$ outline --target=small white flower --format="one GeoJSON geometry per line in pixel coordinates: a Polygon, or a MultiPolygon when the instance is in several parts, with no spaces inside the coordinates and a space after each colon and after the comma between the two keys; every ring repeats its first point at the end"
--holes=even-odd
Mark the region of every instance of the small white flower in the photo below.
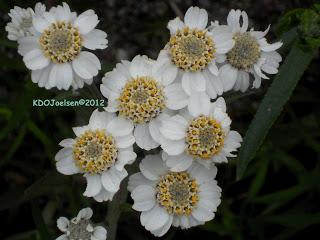
{"type": "Polygon", "coordinates": [[[82,49],[85,48],[92,50],[106,48],[108,42],[106,38],[107,34],[103,31],[95,29],[99,21],[97,16],[93,10],[88,10],[77,16],[76,12],[71,12],[69,7],[65,2],[63,5],[52,8],[49,11],[42,14],[33,16],[32,24],[35,31],[35,35],[22,38],[18,41],[19,44],[18,51],[23,57],[24,64],[32,71],[31,77],[33,82],[38,84],[41,87],[48,89],[55,87],[66,90],[71,86],[75,89],[84,87],[84,83],[91,84],[94,76],[96,76],[101,68],[100,60],[92,53],[82,49]]]}
{"type": "Polygon", "coordinates": [[[80,210],[77,216],[69,221],[66,217],[60,217],[57,221],[57,226],[64,234],[55,239],[58,240],[81,240],[79,239],[86,240],[106,240],[107,236],[107,231],[104,227],[100,226],[94,226],[90,219],[93,214],[92,208],[85,208],[80,210]]]}
{"type": "Polygon", "coordinates": [[[204,93],[194,93],[191,97],[188,106],[188,110],[182,110],[179,114],[163,120],[160,131],[163,136],[161,146],[165,153],[163,158],[170,169],[177,172],[186,170],[195,161],[196,161],[208,168],[212,167],[214,163],[228,162],[227,157],[236,157],[232,153],[240,147],[242,139],[238,132],[230,130],[231,120],[226,112],[226,105],[224,99],[221,97],[211,104],[209,97],[204,93]]]}
{"type": "MultiPolygon", "coordinates": [[[[261,78],[270,79],[263,72],[270,74],[276,74],[278,71],[279,63],[282,59],[280,54],[275,51],[282,46],[282,42],[278,42],[271,44],[267,43],[265,36],[268,33],[270,26],[263,32],[252,30],[248,31],[248,17],[245,11],[237,10],[231,10],[227,19],[228,26],[227,27],[232,34],[235,41],[234,47],[225,55],[226,62],[227,63],[220,68],[220,77],[223,84],[223,90],[226,91],[233,89],[237,91],[239,90],[245,92],[248,88],[250,84],[250,74],[254,75],[253,88],[259,88],[261,84],[261,78]],[[242,17],[242,26],[240,23],[242,17]]],[[[220,29],[221,25],[217,27],[213,27],[214,31],[220,29]]],[[[226,29],[224,25],[222,29],[226,29]]]]}
{"type": "Polygon", "coordinates": [[[208,17],[206,10],[195,7],[190,7],[187,11],[184,17],[184,22],[177,18],[168,22],[168,29],[170,30],[171,38],[161,54],[161,60],[166,62],[166,67],[168,70],[174,68],[178,69],[177,74],[181,78],[183,90],[190,96],[194,90],[200,92],[206,91],[211,98],[215,98],[223,93],[223,87],[218,75],[219,71],[216,63],[221,61],[221,55],[223,55],[233,47],[234,41],[230,32],[226,30],[214,31],[210,31],[207,29],[208,17]]]}
{"type": "Polygon", "coordinates": [[[133,145],[135,140],[132,134],[133,126],[128,120],[116,117],[114,113],[100,112],[96,109],[91,115],[88,126],[76,127],[72,128],[77,138],[73,139],[70,138],[62,140],[59,145],[63,147],[55,156],[57,170],[62,174],[69,175],[81,173],[86,177],[87,183],[87,187],[83,195],[88,197],[92,197],[98,202],[112,200],[113,196],[119,189],[120,183],[128,174],[124,167],[127,164],[131,164],[136,159],[136,155],[133,151],[133,145]]]}
{"type": "Polygon", "coordinates": [[[168,109],[174,110],[181,109],[187,105],[188,101],[188,97],[184,92],[180,83],[173,83],[176,77],[177,69],[173,68],[168,69],[166,63],[161,60],[154,61],[144,56],[137,55],[131,62],[123,61],[117,64],[115,69],[104,76],[100,89],[102,93],[108,100],[108,106],[106,110],[112,112],[119,112],[119,116],[123,117],[131,121],[135,126],[134,134],[138,147],[148,150],[158,147],[160,142],[160,136],[159,129],[161,122],[169,113],[168,109]]]}
{"type": "Polygon", "coordinates": [[[140,164],[140,172],[130,176],[128,188],[134,201],[133,209],[142,212],[140,218],[141,224],[149,231],[156,236],[162,236],[170,229],[171,225],[185,229],[202,224],[213,219],[216,211],[221,201],[221,189],[217,184],[215,179],[217,171],[216,167],[211,168],[210,170],[195,162],[190,168],[183,172],[171,172],[165,165],[161,159],[161,155],[149,155],[144,158],[140,164]]]}
{"type": "Polygon", "coordinates": [[[35,6],[34,10],[30,8],[24,9],[17,6],[10,10],[9,17],[10,15],[11,21],[7,25],[5,29],[8,33],[8,39],[13,41],[17,41],[23,37],[29,36],[33,36],[35,31],[32,25],[32,19],[34,15],[41,15],[45,12],[46,8],[42,3],[38,2],[35,6]]]}

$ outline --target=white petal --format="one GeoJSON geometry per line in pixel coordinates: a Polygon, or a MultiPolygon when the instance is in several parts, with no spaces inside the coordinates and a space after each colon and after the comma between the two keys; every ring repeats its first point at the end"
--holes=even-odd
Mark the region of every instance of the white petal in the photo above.
{"type": "Polygon", "coordinates": [[[106,48],[108,44],[107,35],[104,31],[96,29],[94,29],[87,34],[83,36],[83,46],[91,50],[101,49],[105,49],[106,48]]]}
{"type": "Polygon", "coordinates": [[[87,186],[85,192],[84,191],[83,195],[88,197],[92,197],[98,194],[100,191],[102,187],[101,180],[101,175],[99,174],[86,174],[85,176],[87,180],[87,186]]]}
{"type": "Polygon", "coordinates": [[[140,217],[141,223],[147,230],[152,231],[160,228],[166,224],[169,219],[169,215],[165,209],[166,208],[160,207],[157,203],[150,211],[146,211],[142,212],[140,217]]]}
{"type": "Polygon", "coordinates": [[[102,188],[99,194],[98,194],[93,197],[97,202],[101,202],[110,200],[110,201],[112,200],[115,193],[113,191],[113,193],[108,191],[103,188],[102,188]]]}
{"type": "Polygon", "coordinates": [[[179,17],[177,17],[174,19],[169,21],[168,25],[167,26],[168,30],[169,29],[171,35],[175,34],[177,30],[182,29],[185,27],[185,24],[181,21],[179,17]]]}
{"type": "Polygon", "coordinates": [[[188,169],[191,165],[193,162],[193,158],[185,154],[181,154],[177,156],[168,156],[166,161],[166,165],[169,167],[171,171],[178,172],[184,171],[188,169]]]}
{"type": "Polygon", "coordinates": [[[126,148],[131,146],[135,143],[135,139],[133,135],[129,134],[130,135],[127,135],[119,137],[116,138],[116,146],[119,148],[126,148]]]}
{"type": "MultiPolygon", "coordinates": [[[[80,172],[78,167],[76,165],[72,156],[71,154],[70,156],[66,157],[65,158],[58,161],[57,160],[56,166],[57,170],[61,173],[67,175],[72,175],[80,172]]],[[[59,153],[58,151],[57,155],[59,153]]]]}
{"type": "Polygon", "coordinates": [[[120,117],[116,117],[118,118],[114,118],[107,126],[107,130],[115,137],[118,137],[127,135],[131,133],[134,127],[132,123],[130,121],[120,117]]]}
{"type": "Polygon", "coordinates": [[[184,18],[184,21],[187,26],[191,28],[204,29],[206,28],[208,20],[208,15],[206,10],[198,8],[199,7],[190,7],[187,11],[184,18]]]}
{"type": "Polygon", "coordinates": [[[266,39],[264,38],[262,39],[260,39],[259,42],[261,49],[262,50],[266,52],[269,52],[274,51],[280,48],[283,44],[282,42],[278,42],[271,44],[267,43],[266,39]]]}
{"type": "Polygon", "coordinates": [[[66,148],[72,148],[75,142],[75,140],[71,138],[67,138],[69,139],[65,139],[60,142],[59,145],[66,148]]]}
{"type": "Polygon", "coordinates": [[[159,59],[159,58],[153,63],[152,70],[152,76],[154,76],[162,85],[167,86],[167,85],[172,83],[176,78],[178,73],[178,68],[172,64],[170,59],[165,58],[159,59]]]}
{"type": "Polygon", "coordinates": [[[50,60],[46,57],[44,56],[43,52],[39,49],[34,49],[26,54],[23,58],[23,60],[27,68],[34,70],[41,69],[47,66],[50,62],[50,60]]]}
{"type": "Polygon", "coordinates": [[[188,105],[188,109],[190,113],[193,117],[197,117],[201,115],[208,115],[210,110],[211,105],[210,103],[210,99],[205,92],[199,92],[191,95],[189,101],[188,105]]]}
{"type": "MultiPolygon", "coordinates": [[[[107,231],[104,227],[100,226],[96,226],[94,229],[93,236],[98,240],[106,240],[107,236],[107,231]]],[[[92,238],[91,240],[93,240],[92,238]]]]}
{"type": "Polygon", "coordinates": [[[76,136],[80,136],[82,134],[86,131],[89,130],[89,126],[83,126],[79,127],[73,127],[72,129],[74,132],[76,136]]]}
{"type": "Polygon", "coordinates": [[[169,218],[165,225],[160,228],[150,232],[152,233],[152,234],[158,237],[160,237],[167,233],[171,226],[173,221],[173,216],[169,215],[169,218]]]}
{"type": "Polygon", "coordinates": [[[117,192],[119,189],[121,181],[128,175],[127,171],[124,169],[121,171],[116,170],[113,166],[112,168],[111,168],[102,174],[101,181],[102,179],[102,183],[105,189],[111,192],[117,192]]]}
{"type": "Polygon", "coordinates": [[[141,185],[137,187],[132,191],[131,196],[134,201],[132,208],[137,211],[147,211],[153,208],[156,203],[156,193],[153,187],[152,187],[148,185],[141,185]]]}
{"type": "Polygon", "coordinates": [[[88,79],[93,77],[97,75],[99,70],[101,70],[101,64],[98,58],[92,53],[84,51],[82,51],[77,58],[72,61],[72,65],[75,72],[81,77],[85,79],[88,79]]]}
{"type": "Polygon", "coordinates": [[[219,70],[215,62],[211,62],[208,66],[209,69],[212,74],[216,76],[219,75],[219,70]]]}
{"type": "Polygon", "coordinates": [[[232,89],[235,83],[237,78],[238,70],[232,67],[231,65],[227,64],[220,68],[220,78],[222,82],[224,90],[224,91],[228,91],[232,89]]]}
{"type": "Polygon", "coordinates": [[[181,83],[176,83],[166,86],[164,90],[166,98],[166,106],[170,109],[174,110],[178,110],[184,108],[188,103],[188,96],[184,91],[182,87],[181,83]]]}
{"type": "Polygon", "coordinates": [[[140,172],[133,174],[129,177],[129,180],[127,189],[131,192],[137,187],[141,185],[152,185],[152,181],[144,177],[144,175],[140,172]]]}
{"type": "Polygon", "coordinates": [[[66,232],[69,225],[69,220],[67,218],[63,217],[59,217],[57,221],[57,225],[58,229],[62,231],[62,232],[66,232]]]}
{"type": "Polygon", "coordinates": [[[142,173],[146,178],[155,181],[153,180],[158,180],[160,176],[162,176],[167,170],[159,154],[155,155],[147,155],[141,162],[139,166],[142,173]]]}
{"type": "Polygon", "coordinates": [[[136,142],[137,145],[141,148],[146,150],[150,150],[155,148],[159,146],[160,144],[153,139],[150,133],[149,127],[148,124],[138,124],[134,130],[134,135],[136,142]]]}
{"type": "Polygon", "coordinates": [[[18,53],[23,56],[24,56],[29,52],[35,49],[39,49],[40,45],[39,47],[38,39],[36,37],[32,36],[27,36],[29,37],[26,37],[19,39],[18,44],[18,53]]]}
{"type": "Polygon", "coordinates": [[[192,92],[197,91],[205,91],[206,87],[205,84],[206,82],[204,77],[202,73],[200,72],[192,73],[194,72],[185,72],[182,77],[182,86],[185,92],[189,95],[191,95],[192,92]]]}
{"type": "Polygon", "coordinates": [[[61,64],[53,64],[53,66],[50,72],[49,77],[49,81],[48,83],[50,87],[57,87],[60,91],[61,89],[68,90],[71,85],[73,78],[73,74],[71,66],[69,63],[65,63],[61,64]]]}
{"type": "Polygon", "coordinates": [[[136,55],[138,56],[135,56],[130,65],[130,73],[132,77],[143,76],[150,76],[151,74],[152,67],[151,63],[146,56],[136,55]]]}
{"type": "Polygon", "coordinates": [[[217,172],[217,168],[213,165],[210,169],[208,169],[201,165],[197,163],[196,163],[192,165],[192,166],[188,171],[190,172],[191,176],[195,178],[196,179],[198,184],[200,184],[211,181],[212,180],[216,177],[217,172]]]}
{"type": "Polygon", "coordinates": [[[74,27],[78,27],[80,33],[84,35],[88,33],[96,27],[99,22],[98,17],[94,12],[93,10],[87,10],[78,16],[74,23],[74,27]]]}
{"type": "Polygon", "coordinates": [[[209,210],[201,206],[197,206],[197,207],[193,209],[192,214],[192,216],[196,218],[197,220],[207,222],[205,221],[209,221],[213,219],[215,215],[213,212],[207,211],[209,210]]]}
{"type": "Polygon", "coordinates": [[[118,171],[122,171],[125,165],[131,163],[135,160],[137,156],[135,152],[131,151],[120,151],[117,157],[117,161],[115,166],[118,171]]]}
{"type": "Polygon", "coordinates": [[[106,129],[110,121],[111,122],[116,116],[116,115],[111,113],[105,112],[101,112],[97,109],[92,112],[92,113],[89,120],[89,125],[92,130],[99,129],[106,129]]]}
{"type": "Polygon", "coordinates": [[[91,208],[90,207],[86,207],[88,208],[81,209],[78,214],[76,218],[79,220],[81,219],[85,219],[87,220],[91,218],[93,214],[93,212],[91,208]]]}
{"type": "Polygon", "coordinates": [[[186,148],[186,144],[184,140],[184,139],[176,141],[177,140],[162,139],[161,143],[161,147],[164,151],[170,155],[178,155],[182,153],[183,153],[186,148]]]}
{"type": "Polygon", "coordinates": [[[177,114],[177,115],[171,117],[163,120],[162,123],[162,125],[160,129],[161,134],[166,138],[170,139],[171,140],[179,140],[184,138],[186,133],[186,128],[187,130],[188,123],[185,119],[185,118],[180,115],[177,114]]]}

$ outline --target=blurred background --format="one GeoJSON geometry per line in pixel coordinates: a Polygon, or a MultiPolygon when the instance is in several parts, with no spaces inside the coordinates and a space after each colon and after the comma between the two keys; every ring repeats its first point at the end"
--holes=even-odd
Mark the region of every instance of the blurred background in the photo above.
{"type": "MultiPolygon", "coordinates": [[[[74,137],[71,127],[86,124],[93,108],[85,107],[32,107],[32,99],[57,99],[102,98],[97,89],[104,73],[112,69],[121,58],[131,60],[136,54],[145,54],[155,59],[168,40],[169,34],[166,25],[169,20],[185,13],[188,7],[195,5],[207,9],[210,19],[225,23],[229,9],[238,8],[248,11],[251,27],[264,30],[272,23],[271,33],[267,35],[270,42],[281,39],[281,32],[277,28],[279,20],[285,13],[298,8],[310,8],[318,0],[239,0],[235,1],[211,0],[201,0],[197,1],[185,0],[150,1],[146,0],[96,0],[86,1],[74,0],[66,1],[73,11],[80,13],[88,9],[95,9],[100,19],[98,27],[108,33],[109,47],[105,50],[96,52],[103,64],[102,72],[95,79],[96,88],[87,86],[77,91],[44,90],[31,82],[30,75],[17,51],[17,44],[8,40],[5,26],[10,19],[7,13],[16,5],[22,7],[34,7],[35,1],[20,1],[0,0],[1,33],[0,40],[0,214],[1,223],[0,239],[9,240],[54,239],[60,235],[56,226],[56,220],[59,216],[74,217],[82,207],[91,206],[95,212],[93,220],[98,223],[109,223],[112,219],[106,219],[108,212],[108,203],[99,204],[82,196],[85,188],[85,180],[80,176],[65,176],[56,172],[53,155],[59,150],[58,144],[63,138],[74,137]]],[[[249,165],[242,180],[236,181],[236,159],[231,159],[228,165],[223,164],[218,166],[218,183],[222,188],[222,203],[219,207],[214,220],[202,226],[183,231],[172,228],[162,239],[302,239],[314,239],[320,226],[320,166],[319,162],[320,152],[320,83],[319,79],[320,59],[317,53],[269,133],[258,153],[249,165]]],[[[228,111],[233,121],[232,128],[238,131],[244,136],[251,121],[272,80],[264,80],[261,88],[244,94],[234,93],[227,94],[228,111]]],[[[122,198],[116,197],[115,202],[119,201],[121,212],[118,223],[117,239],[156,239],[140,225],[139,214],[131,209],[132,200],[124,194],[122,198]]],[[[43,2],[49,8],[63,1],[48,0],[43,2]]],[[[282,56],[286,56],[290,48],[289,42],[281,51],[282,56]]],[[[145,152],[139,151],[139,160],[144,156],[145,152]]],[[[132,167],[131,172],[137,171],[132,167]]]]}

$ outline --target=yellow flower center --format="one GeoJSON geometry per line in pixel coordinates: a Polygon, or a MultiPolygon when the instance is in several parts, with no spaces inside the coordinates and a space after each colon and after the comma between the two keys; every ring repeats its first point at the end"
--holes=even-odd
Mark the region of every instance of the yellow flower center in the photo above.
{"type": "Polygon", "coordinates": [[[63,21],[60,22],[52,23],[42,34],[39,39],[40,45],[46,56],[51,59],[52,62],[57,63],[63,63],[70,62],[76,58],[79,54],[81,50],[82,44],[82,40],[79,32],[77,28],[73,27],[71,23],[67,23],[63,21]]]}
{"type": "Polygon", "coordinates": [[[89,173],[100,173],[108,169],[113,166],[117,158],[118,152],[114,139],[111,135],[107,135],[104,130],[86,130],[83,134],[76,138],[76,141],[73,147],[73,156],[76,163],[79,168],[83,171],[89,173]]]}
{"type": "Polygon", "coordinates": [[[154,118],[158,116],[165,107],[165,99],[163,89],[153,78],[146,76],[141,76],[143,77],[138,77],[131,80],[126,83],[120,96],[117,100],[118,100],[119,104],[119,114],[132,121],[135,123],[145,123],[150,121],[154,118]]]}
{"type": "Polygon", "coordinates": [[[227,53],[227,59],[230,64],[234,67],[240,70],[248,70],[257,62],[260,57],[261,53],[260,47],[255,37],[251,36],[250,33],[235,33],[233,39],[235,40],[235,44],[233,48],[227,53]]]}
{"type": "Polygon", "coordinates": [[[188,154],[198,158],[205,159],[210,159],[214,155],[218,153],[223,145],[225,136],[220,124],[213,118],[204,116],[200,116],[192,121],[188,127],[186,136],[187,150],[188,154]]]}
{"type": "Polygon", "coordinates": [[[211,62],[214,57],[215,50],[214,43],[211,37],[208,36],[206,31],[194,29],[189,29],[187,26],[183,29],[177,31],[175,35],[171,36],[169,43],[169,48],[172,62],[181,69],[186,70],[193,71],[193,72],[202,70],[211,62]]]}
{"type": "Polygon", "coordinates": [[[165,175],[161,177],[156,187],[156,196],[158,203],[166,209],[168,213],[173,214],[180,215],[190,215],[193,209],[199,201],[199,195],[198,197],[199,189],[196,180],[190,178],[189,173],[185,172],[170,172],[165,175]]]}

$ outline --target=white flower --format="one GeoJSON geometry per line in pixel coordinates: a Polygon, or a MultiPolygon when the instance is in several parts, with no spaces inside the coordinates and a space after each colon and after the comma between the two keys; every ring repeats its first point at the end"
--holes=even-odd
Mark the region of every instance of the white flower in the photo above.
{"type": "MultiPolygon", "coordinates": [[[[259,88],[261,84],[261,78],[270,79],[263,72],[270,74],[276,74],[278,71],[279,63],[282,59],[280,54],[275,51],[282,46],[282,42],[278,42],[271,44],[267,43],[265,36],[268,33],[270,26],[263,32],[259,31],[255,31],[252,29],[248,32],[248,17],[245,11],[235,10],[231,10],[227,19],[228,24],[227,28],[233,35],[235,42],[234,46],[225,56],[226,62],[227,63],[220,68],[220,77],[223,84],[223,90],[226,91],[233,89],[237,91],[239,90],[245,92],[248,88],[250,84],[250,74],[254,75],[253,88],[259,88]],[[242,26],[240,23],[242,17],[242,26]]],[[[220,26],[212,28],[214,29],[218,29],[222,27],[220,26]]],[[[223,29],[226,29],[224,25],[223,29]]]]}
{"type": "Polygon", "coordinates": [[[168,28],[170,31],[171,36],[169,42],[161,53],[161,61],[166,62],[166,70],[170,70],[174,68],[178,69],[177,75],[181,78],[183,89],[188,95],[192,95],[193,91],[201,92],[206,91],[211,98],[215,98],[223,93],[223,87],[218,75],[219,73],[216,63],[221,61],[221,56],[230,50],[234,44],[231,33],[226,30],[214,31],[210,31],[207,29],[208,17],[206,10],[195,7],[190,7],[187,11],[184,17],[184,22],[177,18],[176,18],[168,23],[168,28]]]}
{"type": "Polygon", "coordinates": [[[62,140],[59,145],[63,147],[55,156],[57,170],[62,174],[69,175],[81,173],[86,177],[87,183],[87,187],[83,195],[88,197],[92,197],[98,202],[112,200],[113,196],[119,189],[120,183],[128,174],[124,167],[127,164],[131,164],[136,159],[136,155],[133,151],[133,145],[135,140],[132,134],[133,126],[129,121],[115,116],[115,114],[95,110],[90,117],[89,124],[85,126],[72,128],[77,138],[74,139],[70,138],[62,140]]]}
{"type": "Polygon", "coordinates": [[[45,12],[46,8],[42,3],[38,2],[35,6],[34,10],[30,8],[24,9],[17,6],[10,10],[9,17],[10,15],[11,21],[7,25],[5,29],[8,33],[8,39],[13,41],[17,41],[23,37],[29,36],[33,36],[34,34],[34,29],[32,25],[32,19],[34,15],[41,15],[45,12]]]}
{"type": "Polygon", "coordinates": [[[92,208],[85,208],[80,210],[77,216],[70,220],[64,217],[60,217],[57,221],[57,226],[64,234],[55,239],[58,240],[74,240],[78,239],[89,240],[106,240],[107,236],[107,231],[104,227],[100,226],[94,226],[90,219],[93,214],[92,208]]]}
{"type": "Polygon", "coordinates": [[[187,112],[185,109],[178,114],[162,121],[162,125],[160,131],[163,136],[161,147],[166,153],[163,158],[170,169],[177,172],[186,170],[195,160],[209,169],[214,163],[228,162],[227,157],[236,157],[232,153],[240,147],[242,139],[239,133],[235,131],[230,131],[231,120],[227,114],[225,101],[222,97],[218,98],[216,102],[210,103],[209,97],[204,93],[192,94],[187,112]]]}
{"type": "Polygon", "coordinates": [[[24,37],[18,41],[19,45],[18,50],[23,57],[24,62],[29,69],[32,70],[32,81],[42,87],[49,89],[55,87],[67,90],[71,86],[75,89],[83,87],[84,83],[91,84],[94,76],[96,76],[101,68],[100,60],[92,53],[82,49],[85,48],[92,50],[106,48],[108,42],[106,38],[107,34],[103,31],[95,29],[99,21],[97,16],[93,10],[88,10],[79,15],[71,11],[67,4],[63,2],[63,6],[59,6],[52,8],[48,12],[44,12],[41,16],[35,15],[32,22],[36,32],[34,36],[24,37]]]}
{"type": "Polygon", "coordinates": [[[215,179],[217,171],[216,167],[211,168],[210,170],[195,162],[188,170],[181,172],[171,172],[165,165],[161,159],[161,155],[149,155],[144,158],[140,164],[140,172],[130,176],[128,188],[134,201],[133,209],[142,212],[140,218],[141,224],[149,231],[156,236],[162,236],[168,231],[171,225],[185,229],[202,224],[213,219],[218,206],[221,201],[221,189],[217,184],[215,179]]]}
{"type": "Polygon", "coordinates": [[[108,100],[108,106],[106,110],[112,112],[119,112],[119,116],[123,117],[131,121],[135,126],[134,134],[138,147],[149,150],[159,146],[160,138],[159,128],[162,119],[166,117],[169,112],[166,108],[174,110],[181,109],[187,105],[188,101],[188,97],[184,92],[180,83],[173,83],[176,77],[177,69],[174,68],[168,69],[166,63],[161,60],[154,61],[144,56],[137,55],[131,62],[123,61],[117,64],[115,69],[104,76],[100,89],[102,93],[108,100]]]}

